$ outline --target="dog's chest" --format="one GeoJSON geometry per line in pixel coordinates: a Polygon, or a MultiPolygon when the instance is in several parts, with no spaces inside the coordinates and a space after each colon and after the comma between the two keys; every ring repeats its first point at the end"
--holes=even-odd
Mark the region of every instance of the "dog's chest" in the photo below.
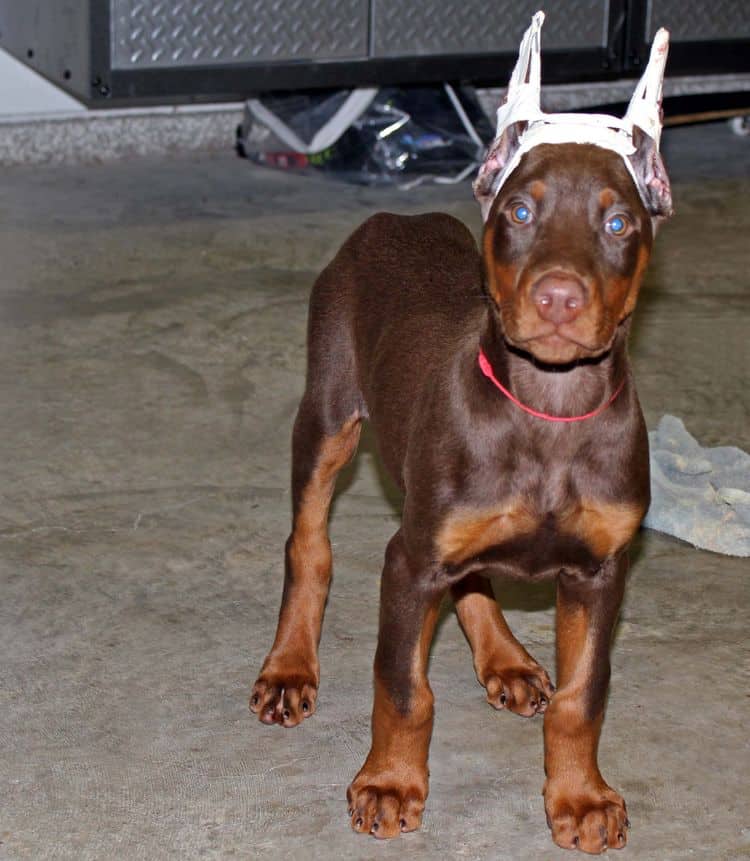
{"type": "Polygon", "coordinates": [[[551,573],[555,568],[596,566],[604,559],[617,553],[627,545],[637,530],[644,513],[642,504],[600,493],[575,479],[575,475],[538,464],[526,482],[517,480],[508,483],[508,492],[502,494],[500,501],[488,494],[482,499],[457,504],[444,517],[436,534],[436,550],[441,563],[451,567],[464,565],[472,561],[507,562],[524,574],[551,573]]]}

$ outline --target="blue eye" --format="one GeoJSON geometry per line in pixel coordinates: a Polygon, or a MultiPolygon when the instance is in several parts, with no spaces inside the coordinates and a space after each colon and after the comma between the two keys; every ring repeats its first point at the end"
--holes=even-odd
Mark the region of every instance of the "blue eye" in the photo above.
{"type": "Polygon", "coordinates": [[[522,204],[512,206],[511,213],[511,217],[514,222],[520,224],[526,224],[530,222],[532,217],[531,209],[522,204]]]}
{"type": "Polygon", "coordinates": [[[605,227],[609,233],[615,236],[621,236],[625,234],[627,230],[628,224],[627,220],[622,216],[616,215],[607,220],[605,227]]]}

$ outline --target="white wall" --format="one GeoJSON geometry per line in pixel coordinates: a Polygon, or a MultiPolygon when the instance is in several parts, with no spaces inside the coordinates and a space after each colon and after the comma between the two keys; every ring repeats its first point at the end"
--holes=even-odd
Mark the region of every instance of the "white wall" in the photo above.
{"type": "Polygon", "coordinates": [[[1,49],[0,50],[0,119],[6,116],[25,114],[44,114],[67,113],[86,110],[82,104],[49,82],[1,49]]]}

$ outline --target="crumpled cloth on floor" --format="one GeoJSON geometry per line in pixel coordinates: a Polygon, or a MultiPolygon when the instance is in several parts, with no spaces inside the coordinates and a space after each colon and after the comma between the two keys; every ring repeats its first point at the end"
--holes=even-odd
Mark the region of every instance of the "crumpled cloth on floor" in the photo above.
{"type": "Polygon", "coordinates": [[[670,415],[664,415],[655,431],[649,431],[652,501],[643,526],[675,536],[699,548],[739,557],[750,557],[750,455],[736,447],[703,448],[689,433],[680,419],[670,415]]]}

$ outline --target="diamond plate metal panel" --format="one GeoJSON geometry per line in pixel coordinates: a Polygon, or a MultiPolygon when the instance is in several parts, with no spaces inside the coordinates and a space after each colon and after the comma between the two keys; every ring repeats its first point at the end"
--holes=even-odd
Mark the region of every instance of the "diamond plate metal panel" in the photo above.
{"type": "MultiPolygon", "coordinates": [[[[382,57],[516,52],[521,35],[540,6],[540,0],[429,0],[411,3],[400,0],[373,0],[372,54],[382,57]]],[[[543,32],[543,45],[547,48],[585,48],[606,46],[610,3],[600,0],[568,0],[564,3],[547,4],[548,13],[543,32]]]]}
{"type": "Polygon", "coordinates": [[[111,42],[112,67],[121,69],[223,65],[270,61],[367,57],[369,0],[170,0],[110,0],[111,42]]]}
{"type": "Polygon", "coordinates": [[[709,2],[702,0],[649,0],[647,36],[649,42],[658,28],[663,26],[669,29],[672,41],[705,41],[750,38],[750,0],[713,0],[709,2]]]}

